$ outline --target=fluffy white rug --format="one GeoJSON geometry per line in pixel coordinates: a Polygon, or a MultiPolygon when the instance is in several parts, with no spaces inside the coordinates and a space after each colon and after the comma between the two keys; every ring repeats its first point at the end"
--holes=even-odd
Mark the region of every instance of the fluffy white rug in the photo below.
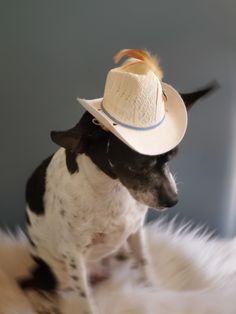
{"type": "MultiPolygon", "coordinates": [[[[155,271],[157,286],[153,288],[143,287],[137,280],[137,273],[131,266],[132,260],[112,262],[112,278],[97,285],[93,292],[101,314],[206,314],[236,314],[236,239],[225,241],[211,238],[198,229],[191,231],[189,227],[184,226],[176,228],[173,222],[168,225],[158,222],[146,228],[148,241],[155,271]]],[[[22,293],[15,282],[15,278],[27,273],[32,262],[28,253],[28,245],[21,236],[16,238],[2,233],[0,237],[0,314],[36,314],[28,300],[22,293]]],[[[71,301],[71,308],[66,308],[66,313],[71,314],[76,312],[71,301]]]]}

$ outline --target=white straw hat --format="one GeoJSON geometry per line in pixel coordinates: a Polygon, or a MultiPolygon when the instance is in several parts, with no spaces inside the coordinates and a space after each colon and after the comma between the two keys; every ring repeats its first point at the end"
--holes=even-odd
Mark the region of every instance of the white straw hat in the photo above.
{"type": "Polygon", "coordinates": [[[81,105],[95,117],[101,124],[134,150],[142,154],[149,155],[155,155],[162,154],[177,146],[182,139],[185,133],[187,125],[187,113],[185,105],[179,93],[172,87],[165,83],[161,82],[162,74],[157,62],[148,52],[140,50],[130,50],[126,49],[118,53],[115,57],[117,61],[124,56],[136,57],[131,59],[120,67],[115,68],[110,70],[107,76],[103,98],[89,100],[77,98],[81,105]]]}

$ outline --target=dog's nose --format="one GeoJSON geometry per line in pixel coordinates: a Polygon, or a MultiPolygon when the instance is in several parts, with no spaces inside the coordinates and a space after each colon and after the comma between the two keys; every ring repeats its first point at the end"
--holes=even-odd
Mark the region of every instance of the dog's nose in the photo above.
{"type": "Polygon", "coordinates": [[[162,203],[162,205],[165,207],[169,207],[167,208],[175,206],[178,202],[178,198],[177,195],[171,198],[165,199],[162,203]]]}

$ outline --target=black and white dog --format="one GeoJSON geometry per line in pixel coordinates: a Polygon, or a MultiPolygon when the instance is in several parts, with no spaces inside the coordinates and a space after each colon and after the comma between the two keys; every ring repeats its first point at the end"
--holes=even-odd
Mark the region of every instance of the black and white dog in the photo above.
{"type": "MultiPolygon", "coordinates": [[[[26,190],[27,208],[27,222],[28,232],[32,246],[32,253],[38,266],[32,270],[32,277],[24,279],[21,283],[22,289],[29,289],[33,288],[52,291],[69,285],[75,293],[78,300],[78,312],[84,314],[91,314],[98,313],[92,299],[88,283],[86,265],[87,261],[99,260],[119,250],[127,241],[140,269],[140,273],[143,280],[149,284],[153,279],[145,246],[145,239],[143,233],[143,225],[148,206],[160,210],[164,208],[173,206],[178,202],[176,185],[168,167],[168,162],[177,153],[177,147],[167,153],[156,156],[150,156],[142,155],[132,150],[111,133],[103,129],[87,111],[75,127],[67,131],[58,132],[52,131],[51,136],[52,140],[61,147],[54,155],[48,158],[37,168],[28,181],[26,190]]],[[[216,85],[212,85],[194,93],[181,95],[188,109],[199,99],[214,89],[216,85]]]]}

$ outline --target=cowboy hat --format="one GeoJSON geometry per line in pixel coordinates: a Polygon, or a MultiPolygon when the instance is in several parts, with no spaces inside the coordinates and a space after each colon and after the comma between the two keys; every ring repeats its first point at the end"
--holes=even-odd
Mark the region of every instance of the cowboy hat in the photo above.
{"type": "Polygon", "coordinates": [[[182,139],[185,133],[187,125],[187,111],[184,103],[178,92],[171,86],[162,81],[162,72],[156,60],[147,51],[126,49],[119,52],[115,57],[116,63],[124,56],[132,57],[121,66],[114,68],[109,71],[107,76],[103,98],[93,99],[90,100],[77,98],[81,105],[96,118],[101,125],[111,132],[132,149],[144,155],[158,155],[166,152],[177,146],[182,139]]]}

